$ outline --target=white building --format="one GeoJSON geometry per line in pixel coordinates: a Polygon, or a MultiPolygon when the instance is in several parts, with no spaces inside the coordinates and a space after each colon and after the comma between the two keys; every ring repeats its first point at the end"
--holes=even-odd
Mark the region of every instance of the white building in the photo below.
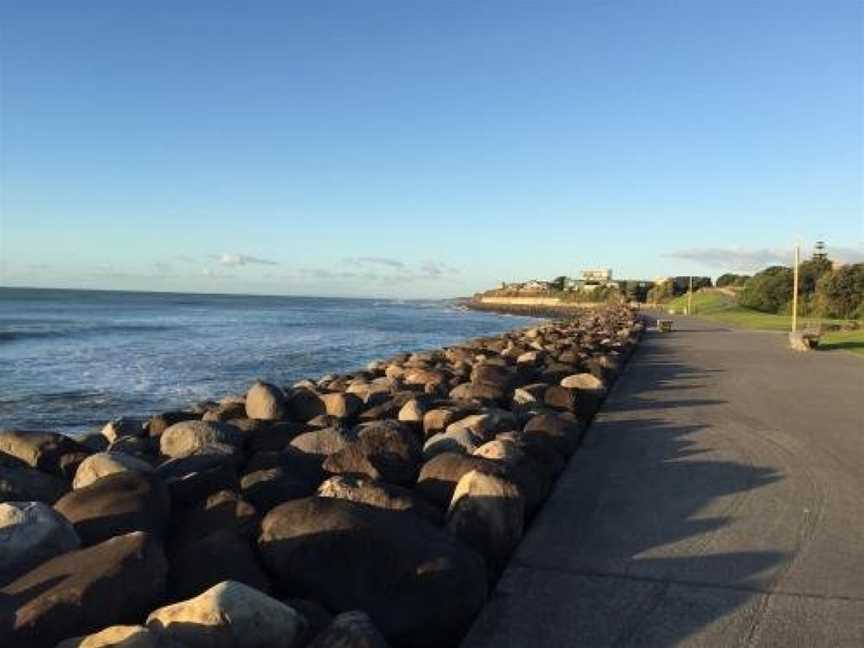
{"type": "Polygon", "coordinates": [[[583,279],[586,283],[601,284],[606,284],[612,280],[612,270],[607,268],[608,269],[593,269],[583,270],[581,274],[583,279]]]}

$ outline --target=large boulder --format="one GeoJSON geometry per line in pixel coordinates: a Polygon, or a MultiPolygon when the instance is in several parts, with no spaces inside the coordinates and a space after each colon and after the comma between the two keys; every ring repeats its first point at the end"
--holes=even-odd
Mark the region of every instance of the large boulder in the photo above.
{"type": "Polygon", "coordinates": [[[621,356],[616,355],[605,354],[595,356],[590,358],[586,361],[585,365],[589,372],[599,378],[606,384],[613,382],[621,370],[622,364],[621,356]]]}
{"type": "Polygon", "coordinates": [[[448,452],[453,452],[465,454],[471,454],[481,445],[485,442],[485,438],[477,435],[468,428],[459,428],[452,431],[442,432],[429,437],[426,441],[423,447],[423,459],[428,462],[437,455],[448,452]]]}
{"type": "Polygon", "coordinates": [[[187,648],[265,648],[280,646],[290,647],[304,632],[305,620],[294,610],[285,604],[241,583],[233,581],[224,581],[212,587],[194,598],[160,608],[152,612],[147,618],[147,627],[158,634],[169,637],[187,648]]]}
{"type": "Polygon", "coordinates": [[[544,391],[544,405],[553,409],[572,413],[576,413],[578,409],[578,394],[576,390],[566,388],[559,385],[551,385],[544,391]]]}
{"type": "Polygon", "coordinates": [[[490,465],[489,460],[459,452],[445,452],[435,456],[424,464],[421,469],[417,484],[417,490],[426,499],[441,508],[446,509],[451,501],[457,484],[463,475],[473,470],[490,465]]]}
{"type": "MultiPolygon", "coordinates": [[[[302,646],[307,648],[310,641],[321,633],[333,621],[334,615],[318,602],[307,599],[295,597],[279,599],[300,614],[306,620],[307,625],[304,633],[296,643],[297,646],[302,646]]],[[[345,646],[342,648],[349,648],[345,646]]]]}
{"type": "Polygon", "coordinates": [[[390,420],[365,424],[357,431],[357,440],[351,442],[340,450],[328,456],[324,463],[324,469],[333,474],[362,474],[372,478],[396,484],[409,484],[415,482],[422,457],[420,444],[413,432],[404,424],[397,421],[390,420]]]}
{"type": "Polygon", "coordinates": [[[581,440],[584,427],[573,415],[564,413],[544,413],[534,416],[528,420],[523,429],[522,437],[537,437],[553,447],[560,453],[566,457],[572,455],[581,440]]]}
{"type": "Polygon", "coordinates": [[[129,472],[108,475],[85,487],[73,491],[63,496],[55,505],[55,509],[71,522],[85,546],[101,543],[111,537],[133,531],[146,531],[161,538],[169,519],[170,501],[167,492],[159,477],[129,472]]]}
{"type": "Polygon", "coordinates": [[[374,421],[386,419],[396,418],[403,404],[398,399],[384,397],[380,402],[376,402],[361,412],[357,418],[361,421],[374,421]]]}
{"type": "Polygon", "coordinates": [[[475,365],[471,372],[470,378],[472,383],[493,385],[505,391],[512,390],[518,380],[517,373],[513,367],[509,366],[486,362],[475,365]]]}
{"type": "Polygon", "coordinates": [[[176,643],[160,640],[159,636],[143,626],[135,625],[115,625],[89,635],[70,638],[60,642],[56,648],[182,648],[176,643]]]}
{"type": "Polygon", "coordinates": [[[65,553],[43,563],[0,590],[0,645],[34,648],[53,648],[61,639],[97,631],[111,625],[137,622],[162,601],[165,589],[167,566],[160,544],[153,536],[140,531],[112,538],[93,547],[65,553]]]}
{"type": "Polygon", "coordinates": [[[595,375],[586,372],[586,373],[573,374],[564,378],[560,381],[560,386],[570,389],[590,390],[603,392],[605,389],[605,385],[603,381],[595,375]]]}
{"type": "Polygon", "coordinates": [[[200,451],[208,446],[216,444],[229,446],[238,448],[242,446],[244,437],[235,427],[223,422],[190,420],[177,423],[165,430],[159,438],[160,444],[160,450],[163,455],[173,458],[188,456],[200,451]]]}
{"type": "Polygon", "coordinates": [[[325,475],[319,458],[315,455],[304,452],[292,446],[288,446],[280,451],[271,451],[257,452],[249,458],[245,468],[247,474],[258,470],[283,467],[289,472],[317,485],[324,479],[325,475]]]}
{"type": "Polygon", "coordinates": [[[538,404],[542,404],[544,400],[544,394],[549,385],[545,383],[532,383],[515,389],[512,398],[514,404],[524,406],[538,404]]]}
{"type": "Polygon", "coordinates": [[[114,443],[119,439],[124,437],[131,436],[139,437],[146,434],[144,422],[138,419],[125,417],[121,417],[108,422],[102,429],[101,433],[109,443],[114,443]]]}
{"type": "Polygon", "coordinates": [[[475,382],[470,381],[459,384],[449,391],[449,398],[457,400],[474,401],[495,404],[501,404],[507,401],[511,391],[499,384],[475,382]]]}
{"type": "Polygon", "coordinates": [[[535,462],[536,466],[545,474],[548,480],[553,480],[563,469],[566,464],[567,456],[561,451],[557,449],[555,444],[542,434],[530,433],[526,435],[521,432],[508,432],[499,435],[496,439],[514,443],[528,457],[535,462]]]}
{"type": "Polygon", "coordinates": [[[472,413],[469,409],[456,407],[448,407],[436,407],[425,412],[423,419],[423,428],[425,437],[427,438],[444,431],[452,423],[472,413]]]}
{"type": "Polygon", "coordinates": [[[182,421],[199,419],[201,416],[194,412],[182,410],[174,410],[152,416],[144,425],[150,437],[159,437],[167,429],[171,426],[182,421]]]}
{"type": "Polygon", "coordinates": [[[107,438],[100,433],[102,432],[90,432],[76,439],[83,445],[93,452],[101,452],[106,450],[110,444],[107,438]]]}
{"type": "Polygon", "coordinates": [[[579,373],[564,378],[561,382],[561,387],[572,390],[575,403],[574,411],[582,420],[587,421],[597,412],[607,392],[606,383],[592,373],[579,373]]]}
{"type": "Polygon", "coordinates": [[[246,539],[257,539],[259,519],[254,507],[239,496],[236,492],[229,490],[220,490],[191,506],[176,509],[172,512],[171,533],[172,546],[179,548],[186,546],[218,531],[228,529],[233,530],[246,539]]]}
{"type": "Polygon", "coordinates": [[[257,381],[247,392],[245,400],[245,412],[249,419],[276,420],[284,419],[286,412],[286,406],[284,392],[274,385],[257,381]]]}
{"type": "Polygon", "coordinates": [[[364,610],[392,643],[408,646],[430,646],[453,645],[464,632],[484,602],[486,595],[486,572],[482,559],[451,536],[420,516],[403,511],[390,511],[340,499],[314,497],[286,503],[272,510],[263,520],[259,548],[264,562],[289,594],[314,598],[333,611],[364,610]]]}
{"type": "Polygon", "coordinates": [[[236,490],[240,487],[234,456],[220,448],[206,447],[194,454],[169,460],[157,467],[156,474],[162,479],[170,494],[172,503],[179,505],[192,505],[221,490],[236,490]]]}
{"type": "Polygon", "coordinates": [[[67,520],[48,505],[41,502],[13,502],[0,504],[0,565],[0,584],[9,582],[39,564],[55,556],[80,548],[80,541],[73,527],[67,520]]]}
{"type": "Polygon", "coordinates": [[[305,497],[313,494],[319,483],[285,466],[279,466],[261,469],[244,475],[241,480],[241,487],[243,498],[251,503],[260,514],[264,514],[275,506],[289,500],[305,497]]]}
{"type": "Polygon", "coordinates": [[[81,461],[92,452],[89,448],[62,434],[49,432],[0,429],[0,454],[7,455],[19,459],[29,466],[53,475],[70,478],[81,461]]]}
{"type": "MultiPolygon", "coordinates": [[[[248,429],[244,431],[248,439],[247,446],[250,453],[269,450],[283,450],[293,439],[304,431],[303,425],[294,422],[282,421],[275,423],[268,423],[262,426],[248,429]]],[[[239,421],[231,420],[231,424],[242,428],[239,421]]],[[[255,421],[261,424],[265,422],[255,421]]]]}
{"type": "Polygon", "coordinates": [[[388,644],[383,636],[366,613],[361,611],[352,611],[339,614],[308,644],[307,648],[388,648],[388,644]]]}
{"type": "Polygon", "coordinates": [[[434,387],[446,382],[447,378],[443,372],[437,370],[421,368],[408,368],[403,375],[402,379],[405,385],[416,385],[425,387],[429,386],[434,387]]]}
{"type": "Polygon", "coordinates": [[[296,421],[305,422],[320,415],[327,414],[326,405],[317,392],[312,389],[306,388],[297,388],[292,391],[288,400],[287,405],[288,413],[292,419],[296,421]]]}
{"type": "Polygon", "coordinates": [[[525,516],[525,501],[518,486],[500,475],[473,470],[460,477],[447,513],[447,529],[486,558],[491,569],[500,573],[522,536],[525,516]]]}
{"type": "Polygon", "coordinates": [[[73,488],[78,489],[89,485],[101,478],[111,474],[125,472],[152,473],[154,468],[148,463],[139,458],[121,452],[101,452],[89,456],[79,465],[73,480],[73,488]]]}
{"type": "Polygon", "coordinates": [[[486,441],[492,439],[497,432],[516,428],[516,418],[507,411],[495,409],[478,414],[470,415],[452,423],[447,426],[446,432],[451,433],[463,430],[468,430],[475,436],[486,441]]]}
{"type": "Polygon", "coordinates": [[[317,494],[322,497],[330,497],[348,500],[391,510],[413,511],[436,523],[441,523],[441,513],[411,489],[355,475],[337,475],[326,480],[318,487],[317,494]]]}
{"type": "Polygon", "coordinates": [[[551,487],[553,475],[548,472],[536,459],[528,454],[514,440],[496,439],[478,448],[474,455],[492,461],[500,470],[495,472],[517,485],[525,500],[525,516],[531,516],[545,499],[551,487]]]}
{"type": "Polygon", "coordinates": [[[333,426],[302,433],[292,439],[290,446],[308,454],[318,456],[322,461],[326,457],[342,449],[357,437],[342,426],[333,426]]]}
{"type": "Polygon", "coordinates": [[[175,599],[185,599],[196,595],[220,582],[228,580],[240,582],[263,592],[270,592],[270,584],[260,565],[249,541],[241,536],[237,529],[228,527],[211,533],[178,549],[170,557],[170,590],[175,599]]]}
{"type": "Polygon", "coordinates": [[[0,465],[0,502],[13,501],[39,501],[52,504],[69,490],[69,484],[62,479],[25,466],[8,466],[0,465]]]}
{"type": "Polygon", "coordinates": [[[404,404],[398,413],[397,417],[399,421],[411,424],[422,424],[427,408],[426,404],[420,399],[412,398],[404,404]]]}
{"type": "Polygon", "coordinates": [[[321,394],[320,399],[324,404],[327,415],[335,417],[338,419],[349,419],[356,415],[363,405],[363,401],[353,393],[337,392],[321,394]]]}
{"type": "Polygon", "coordinates": [[[525,459],[526,455],[518,446],[515,442],[497,438],[484,444],[474,451],[475,456],[482,457],[486,459],[508,463],[516,463],[525,459]]]}
{"type": "Polygon", "coordinates": [[[106,452],[116,453],[120,453],[138,458],[148,463],[153,464],[158,463],[159,447],[159,440],[155,437],[124,436],[120,437],[106,448],[106,452]]]}
{"type": "Polygon", "coordinates": [[[207,411],[200,419],[204,421],[228,421],[232,419],[242,419],[248,416],[245,403],[242,399],[238,401],[230,401],[222,402],[215,407],[207,411]]]}

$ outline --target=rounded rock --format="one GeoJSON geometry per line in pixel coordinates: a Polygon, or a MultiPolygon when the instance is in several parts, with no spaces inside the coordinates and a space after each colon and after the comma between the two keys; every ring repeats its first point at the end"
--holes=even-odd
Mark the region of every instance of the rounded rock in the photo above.
{"type": "Polygon", "coordinates": [[[283,587],[314,599],[331,609],[364,610],[389,641],[397,645],[426,646],[455,645],[485,601],[487,584],[485,567],[481,558],[443,530],[418,515],[405,511],[392,511],[340,499],[312,497],[286,503],[272,510],[263,520],[259,548],[263,561],[283,587]]]}
{"type": "Polygon", "coordinates": [[[41,502],[11,502],[0,504],[0,582],[7,582],[19,576],[40,563],[59,555],[80,548],[80,539],[69,521],[49,506],[41,502]]]}
{"type": "Polygon", "coordinates": [[[111,474],[126,472],[150,473],[154,470],[150,464],[139,458],[121,452],[101,452],[89,456],[78,466],[73,481],[73,489],[78,489],[89,485],[101,478],[111,474]]]}
{"type": "Polygon", "coordinates": [[[220,422],[208,422],[196,420],[178,422],[166,429],[159,438],[160,450],[163,455],[174,458],[189,456],[202,449],[213,444],[224,444],[239,448],[243,442],[243,435],[235,428],[228,424],[220,422]]]}
{"type": "Polygon", "coordinates": [[[64,640],[57,644],[56,648],[170,648],[159,640],[158,636],[142,626],[132,625],[115,625],[86,636],[75,637],[64,640]]]}
{"type": "Polygon", "coordinates": [[[224,581],[212,587],[196,597],[157,609],[147,617],[147,627],[161,636],[166,636],[188,648],[262,648],[268,646],[290,646],[303,634],[306,622],[295,610],[281,602],[255,589],[235,581],[224,581]]]}
{"type": "Polygon", "coordinates": [[[281,389],[272,384],[257,382],[247,392],[245,403],[246,416],[251,419],[278,420],[284,418],[286,409],[284,395],[281,389]]]}
{"type": "Polygon", "coordinates": [[[95,632],[131,619],[142,618],[162,600],[165,592],[167,565],[159,541],[146,533],[136,532],[112,538],[95,546],[62,554],[43,563],[0,590],[0,599],[6,600],[9,623],[0,624],[0,646],[53,646],[67,637],[95,632]]]}

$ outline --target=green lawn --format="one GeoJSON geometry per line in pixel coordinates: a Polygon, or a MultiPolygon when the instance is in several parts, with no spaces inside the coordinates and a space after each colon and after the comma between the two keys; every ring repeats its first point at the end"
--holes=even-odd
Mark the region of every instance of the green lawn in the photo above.
{"type": "Polygon", "coordinates": [[[844,349],[859,354],[864,355],[864,329],[860,329],[855,331],[838,331],[825,334],[820,341],[819,349],[844,349]]]}
{"type": "MultiPolygon", "coordinates": [[[[739,306],[732,297],[716,290],[704,290],[693,293],[693,315],[734,326],[753,329],[787,331],[791,329],[791,316],[764,313],[739,306]]],[[[843,349],[864,355],[864,330],[859,329],[855,331],[836,331],[823,334],[818,349],[843,349]]],[[[842,320],[825,319],[813,317],[799,317],[799,329],[820,324],[840,324],[842,320]]],[[[683,295],[664,305],[664,309],[673,309],[678,313],[683,313],[687,306],[687,295],[683,295]]]]}

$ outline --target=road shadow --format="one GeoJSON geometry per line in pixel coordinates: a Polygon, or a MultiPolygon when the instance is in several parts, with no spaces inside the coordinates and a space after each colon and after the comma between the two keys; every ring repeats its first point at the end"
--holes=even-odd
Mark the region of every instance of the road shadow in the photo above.
{"type": "Polygon", "coordinates": [[[721,370],[689,365],[676,350],[674,336],[650,332],[613,391],[540,514],[535,519],[488,608],[468,637],[465,646],[510,645],[672,646],[750,604],[769,583],[777,568],[789,558],[781,551],[722,551],[713,541],[732,524],[749,494],[784,478],[772,468],[736,461],[703,440],[718,417],[701,415],[727,403],[714,396],[710,386],[721,370]],[[497,628],[495,619],[518,618],[497,628]],[[685,388],[692,397],[682,399],[677,392],[685,388]],[[543,618],[542,628],[530,617],[543,618]]]}
{"type": "Polygon", "coordinates": [[[816,351],[829,352],[837,350],[841,350],[857,352],[864,352],[864,341],[853,341],[832,342],[829,346],[818,346],[816,351]]]}

